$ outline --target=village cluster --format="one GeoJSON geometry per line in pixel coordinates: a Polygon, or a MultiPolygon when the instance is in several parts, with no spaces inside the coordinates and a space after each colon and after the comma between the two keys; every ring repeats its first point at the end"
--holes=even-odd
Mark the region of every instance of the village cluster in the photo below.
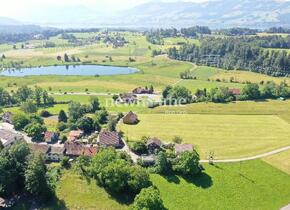
{"type": "MultiPolygon", "coordinates": [[[[45,161],[50,162],[59,162],[66,156],[73,160],[80,156],[94,156],[102,148],[112,147],[118,150],[124,151],[130,155],[133,161],[136,163],[140,161],[147,165],[151,165],[155,163],[155,156],[158,151],[168,148],[175,148],[175,153],[178,154],[185,151],[193,151],[193,145],[189,144],[178,144],[166,143],[155,137],[147,137],[146,141],[141,142],[146,146],[146,151],[141,154],[133,148],[131,148],[132,144],[130,144],[122,137],[122,133],[115,130],[111,131],[106,128],[102,128],[99,132],[95,131],[89,134],[80,129],[71,130],[67,135],[66,141],[62,141],[59,132],[47,131],[43,132],[43,142],[36,142],[23,131],[18,131],[14,129],[13,122],[13,113],[9,112],[5,112],[2,116],[2,122],[0,125],[0,140],[4,147],[8,147],[19,141],[26,141],[32,150],[43,155],[45,161]],[[92,138],[96,140],[93,142],[88,140],[92,138]]],[[[118,103],[135,103],[137,99],[137,95],[153,94],[154,92],[153,87],[147,88],[142,88],[140,87],[133,90],[131,94],[120,94],[119,98],[117,99],[118,103]]],[[[137,114],[130,111],[124,115],[119,119],[118,123],[122,123],[132,125],[139,123],[139,120],[137,114]]]]}

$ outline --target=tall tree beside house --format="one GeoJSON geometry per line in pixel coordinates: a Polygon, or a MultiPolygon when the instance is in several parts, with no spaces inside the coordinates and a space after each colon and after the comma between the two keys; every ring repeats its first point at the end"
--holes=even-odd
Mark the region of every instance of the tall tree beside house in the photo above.
{"type": "Polygon", "coordinates": [[[13,124],[15,129],[19,131],[23,130],[30,122],[31,124],[31,121],[29,117],[25,114],[21,113],[17,113],[13,115],[12,120],[13,124]]]}
{"type": "Polygon", "coordinates": [[[156,161],[154,168],[154,169],[156,173],[165,175],[169,173],[171,170],[171,165],[169,161],[168,161],[165,153],[163,152],[159,152],[157,156],[156,161]]]}
{"type": "Polygon", "coordinates": [[[118,122],[117,118],[113,116],[110,116],[109,118],[108,125],[107,126],[109,131],[116,131],[116,127],[118,122]]]}
{"type": "Polygon", "coordinates": [[[42,200],[46,201],[47,200],[53,195],[53,189],[49,182],[47,178],[47,168],[41,155],[39,154],[35,154],[31,160],[29,161],[27,169],[25,173],[25,188],[28,192],[34,196],[36,196],[42,200]]]}
{"type": "Polygon", "coordinates": [[[83,117],[76,121],[78,122],[76,123],[79,129],[83,130],[84,132],[88,134],[89,133],[93,132],[94,130],[94,122],[92,118],[85,116],[83,117]]]}
{"type": "Polygon", "coordinates": [[[98,97],[90,97],[89,101],[91,106],[91,112],[94,113],[98,110],[100,109],[100,103],[98,97]]]}
{"type": "Polygon", "coordinates": [[[84,110],[82,108],[81,104],[78,102],[70,102],[68,106],[68,111],[69,119],[71,122],[75,122],[80,118],[83,116],[84,112],[84,110]]]}
{"type": "Polygon", "coordinates": [[[64,110],[60,110],[58,117],[58,122],[65,122],[66,123],[68,119],[68,118],[64,110]]]}
{"type": "Polygon", "coordinates": [[[24,130],[27,134],[28,136],[32,138],[33,141],[42,141],[43,139],[43,135],[42,135],[46,130],[47,132],[47,128],[43,125],[42,125],[39,123],[33,122],[35,123],[31,123],[27,125],[24,129],[24,130]]]}
{"type": "Polygon", "coordinates": [[[10,147],[4,148],[0,153],[0,196],[10,196],[14,193],[20,192],[23,191],[24,181],[24,174],[27,167],[27,159],[30,153],[30,150],[28,146],[25,142],[21,141],[19,141],[10,147]]]}
{"type": "Polygon", "coordinates": [[[191,176],[199,174],[201,172],[202,168],[199,162],[200,160],[199,154],[195,151],[195,150],[191,152],[187,151],[180,154],[176,159],[173,164],[173,170],[178,173],[185,176],[191,176]]]}
{"type": "Polygon", "coordinates": [[[38,107],[41,103],[41,97],[42,99],[43,92],[42,88],[38,87],[35,87],[35,91],[34,92],[35,100],[38,107]]]}

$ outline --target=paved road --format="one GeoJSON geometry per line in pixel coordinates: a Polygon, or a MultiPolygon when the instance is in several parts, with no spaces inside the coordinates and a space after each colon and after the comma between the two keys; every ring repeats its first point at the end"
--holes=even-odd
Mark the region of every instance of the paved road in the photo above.
{"type": "MultiPolygon", "coordinates": [[[[215,163],[232,163],[246,161],[258,159],[274,155],[285,151],[290,150],[290,146],[286,146],[288,147],[285,147],[271,151],[271,152],[264,153],[259,155],[249,157],[234,159],[217,160],[212,161],[215,163]]],[[[210,161],[208,160],[202,160],[199,162],[203,163],[207,163],[210,161]]]]}

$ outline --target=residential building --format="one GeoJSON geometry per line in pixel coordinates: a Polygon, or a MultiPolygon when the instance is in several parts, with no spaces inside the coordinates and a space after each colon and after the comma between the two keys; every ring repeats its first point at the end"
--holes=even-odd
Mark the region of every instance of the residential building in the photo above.
{"type": "Polygon", "coordinates": [[[23,140],[23,136],[21,134],[15,133],[11,131],[3,129],[0,129],[0,140],[2,143],[4,147],[8,147],[14,144],[16,141],[23,140]]]}
{"type": "Polygon", "coordinates": [[[146,144],[147,148],[149,152],[150,153],[152,154],[153,153],[157,150],[161,149],[162,143],[162,141],[155,137],[150,139],[149,139],[146,144]]]}
{"type": "Polygon", "coordinates": [[[104,130],[102,130],[99,135],[97,139],[97,143],[101,146],[106,147],[111,147],[120,148],[124,146],[124,145],[118,132],[114,131],[104,130]]]}
{"type": "Polygon", "coordinates": [[[184,152],[189,151],[189,152],[193,151],[193,145],[191,144],[175,144],[175,152],[176,154],[180,154],[184,152]]]}
{"type": "Polygon", "coordinates": [[[47,143],[52,143],[57,142],[59,138],[59,134],[55,132],[46,131],[44,134],[44,138],[47,143]]]}
{"type": "Polygon", "coordinates": [[[73,130],[72,132],[71,130],[68,136],[68,141],[76,141],[76,140],[81,138],[84,134],[85,133],[81,130],[73,130]]]}

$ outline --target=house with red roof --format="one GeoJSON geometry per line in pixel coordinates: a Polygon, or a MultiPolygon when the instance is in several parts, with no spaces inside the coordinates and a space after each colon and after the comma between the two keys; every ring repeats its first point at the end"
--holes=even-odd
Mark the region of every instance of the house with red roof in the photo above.
{"type": "Polygon", "coordinates": [[[102,130],[99,135],[97,139],[97,143],[101,146],[106,147],[111,147],[120,148],[124,146],[124,143],[122,141],[120,136],[118,132],[114,131],[104,130],[102,130]]]}

